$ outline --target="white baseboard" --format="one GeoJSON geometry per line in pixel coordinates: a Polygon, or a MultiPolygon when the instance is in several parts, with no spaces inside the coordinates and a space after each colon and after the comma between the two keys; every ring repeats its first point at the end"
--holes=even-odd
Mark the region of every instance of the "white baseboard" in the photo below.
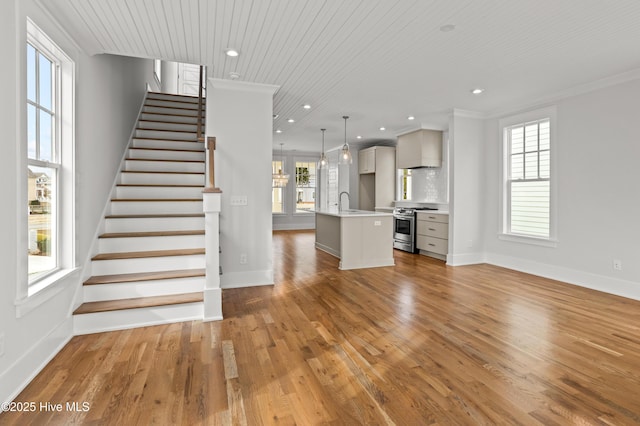
{"type": "Polygon", "coordinates": [[[596,274],[559,266],[546,264],[519,258],[492,253],[485,254],[486,263],[540,276],[599,291],[612,294],[631,299],[640,300],[640,283],[633,282],[596,274]]]}
{"type": "Polygon", "coordinates": [[[450,254],[446,256],[447,265],[454,266],[459,266],[476,264],[485,263],[486,261],[484,253],[465,253],[461,254],[450,254]]]}
{"type": "Polygon", "coordinates": [[[315,222],[313,223],[288,223],[278,224],[274,223],[272,228],[274,231],[279,230],[310,230],[315,229],[315,222]]]}
{"type": "Polygon", "coordinates": [[[73,336],[73,323],[71,317],[69,317],[31,347],[0,376],[0,401],[5,402],[12,402],[70,340],[73,336]]]}
{"type": "Polygon", "coordinates": [[[204,311],[203,320],[204,322],[221,320],[223,319],[222,310],[222,292],[221,288],[214,288],[210,289],[204,289],[204,311]]]}
{"type": "Polygon", "coordinates": [[[222,289],[241,288],[259,286],[274,285],[273,270],[259,270],[257,271],[235,272],[224,272],[220,279],[222,289]]]}
{"type": "Polygon", "coordinates": [[[356,262],[346,263],[341,260],[339,264],[339,270],[347,270],[369,268],[382,267],[391,266],[395,266],[395,262],[393,257],[389,258],[383,259],[368,259],[362,262],[356,262]]]}
{"type": "Polygon", "coordinates": [[[340,252],[339,252],[333,248],[330,247],[320,243],[316,242],[315,244],[315,248],[325,252],[340,259],[340,252]]]}

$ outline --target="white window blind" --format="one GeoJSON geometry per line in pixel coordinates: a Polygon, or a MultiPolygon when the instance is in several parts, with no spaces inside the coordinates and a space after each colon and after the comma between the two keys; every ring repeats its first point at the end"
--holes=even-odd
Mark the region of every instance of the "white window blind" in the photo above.
{"type": "Polygon", "coordinates": [[[538,120],[514,125],[506,128],[505,133],[507,140],[507,157],[508,163],[506,180],[507,192],[507,210],[505,230],[508,234],[550,239],[550,151],[551,145],[550,118],[538,120]]]}

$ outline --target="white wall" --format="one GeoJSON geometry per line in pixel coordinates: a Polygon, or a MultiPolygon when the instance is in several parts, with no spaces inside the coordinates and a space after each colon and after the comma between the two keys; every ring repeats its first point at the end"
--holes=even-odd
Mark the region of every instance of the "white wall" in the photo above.
{"type": "Polygon", "coordinates": [[[476,263],[482,260],[484,212],[483,186],[485,173],[485,168],[483,130],[483,120],[471,117],[458,111],[454,110],[450,118],[449,129],[450,171],[451,169],[449,205],[450,210],[449,225],[450,230],[448,263],[454,265],[476,263]]]}
{"type": "Polygon", "coordinates": [[[72,335],[71,308],[74,294],[81,284],[78,275],[58,286],[59,291],[27,314],[17,317],[15,304],[18,282],[26,278],[26,199],[21,177],[26,174],[26,160],[23,156],[26,125],[26,85],[22,76],[25,72],[26,17],[28,16],[74,60],[76,65],[76,195],[76,240],[77,264],[81,264],[93,237],[112,182],[146,87],[146,79],[151,69],[150,61],[105,56],[91,57],[85,55],[53,20],[33,0],[3,1],[3,12],[0,18],[0,53],[5,60],[0,72],[0,127],[3,133],[3,141],[0,145],[0,196],[4,204],[0,212],[0,233],[2,240],[0,247],[0,268],[2,275],[0,282],[0,332],[5,334],[5,353],[0,358],[0,402],[10,400],[25,385],[72,335]]]}
{"type": "Polygon", "coordinates": [[[557,147],[557,176],[553,179],[558,189],[558,245],[554,248],[534,246],[497,239],[499,227],[498,214],[500,180],[499,159],[500,136],[497,117],[485,123],[487,178],[484,193],[486,201],[485,238],[487,261],[494,263],[640,300],[640,155],[640,140],[638,136],[637,122],[640,115],[640,79],[565,99],[557,102],[557,140],[553,141],[557,147]],[[612,259],[621,259],[623,271],[613,271],[612,259]]]}
{"type": "Polygon", "coordinates": [[[207,86],[207,136],[217,137],[216,162],[216,184],[222,191],[220,222],[220,236],[222,252],[220,257],[223,274],[221,278],[221,288],[273,284],[272,214],[271,209],[272,167],[272,123],[273,95],[278,87],[209,78],[207,86]],[[246,196],[248,204],[244,206],[231,206],[231,197],[246,196]],[[240,264],[240,258],[243,253],[247,256],[247,264],[240,264]]]}

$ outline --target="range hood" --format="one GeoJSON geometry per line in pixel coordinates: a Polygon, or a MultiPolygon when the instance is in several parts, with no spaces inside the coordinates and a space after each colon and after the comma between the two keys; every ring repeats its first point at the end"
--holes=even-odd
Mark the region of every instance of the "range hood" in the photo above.
{"type": "Polygon", "coordinates": [[[443,132],[438,130],[420,129],[399,136],[396,151],[396,167],[399,169],[408,169],[425,167],[436,168],[442,166],[442,146],[443,132]]]}

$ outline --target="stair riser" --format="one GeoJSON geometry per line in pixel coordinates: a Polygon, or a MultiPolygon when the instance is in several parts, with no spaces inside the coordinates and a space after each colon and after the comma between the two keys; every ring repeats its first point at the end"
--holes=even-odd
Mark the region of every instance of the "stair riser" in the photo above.
{"type": "Polygon", "coordinates": [[[154,130],[167,130],[180,131],[197,132],[197,124],[190,124],[170,123],[151,121],[139,121],[137,127],[140,128],[154,130]]]}
{"type": "Polygon", "coordinates": [[[198,103],[198,97],[194,96],[179,95],[159,93],[149,93],[147,96],[147,100],[165,100],[174,101],[178,100],[184,102],[189,102],[193,103],[197,105],[198,103]]]}
{"type": "Polygon", "coordinates": [[[118,232],[136,232],[159,231],[176,231],[198,229],[204,229],[204,217],[185,217],[181,218],[128,218],[114,219],[110,218],[106,219],[105,232],[113,233],[118,232]]]}
{"type": "Polygon", "coordinates": [[[205,268],[205,259],[204,255],[186,255],[184,256],[173,256],[133,259],[96,260],[92,261],[92,275],[107,275],[133,273],[156,272],[170,270],[205,268]]]}
{"type": "Polygon", "coordinates": [[[198,108],[198,104],[190,102],[187,103],[183,102],[179,102],[168,100],[161,100],[148,98],[145,102],[145,106],[158,106],[176,108],[194,110],[195,112],[198,108]]]}
{"type": "Polygon", "coordinates": [[[84,302],[104,301],[130,298],[149,297],[177,294],[196,292],[201,292],[204,290],[205,278],[201,277],[195,277],[135,282],[127,283],[120,283],[96,285],[87,285],[83,286],[84,302]]]}
{"type": "Polygon", "coordinates": [[[172,174],[150,173],[122,173],[120,177],[120,183],[125,184],[148,184],[183,185],[200,185],[204,186],[205,182],[204,175],[194,174],[172,174]]]}
{"type": "Polygon", "coordinates": [[[116,201],[112,200],[111,205],[111,214],[118,215],[160,214],[172,214],[199,213],[203,213],[203,205],[202,201],[177,201],[173,202],[165,201],[116,201]]]}
{"type": "Polygon", "coordinates": [[[178,140],[197,141],[197,136],[195,132],[188,132],[190,133],[167,131],[148,130],[144,130],[136,129],[134,137],[139,138],[152,138],[174,140],[178,140]]]}
{"type": "Polygon", "coordinates": [[[183,249],[196,248],[205,246],[205,240],[204,235],[187,235],[183,236],[165,236],[143,237],[109,238],[99,238],[99,253],[126,252],[183,249]]]}
{"type": "Polygon", "coordinates": [[[116,198],[121,199],[189,199],[202,198],[203,187],[123,187],[121,186],[116,188],[116,198]]]}
{"type": "Polygon", "coordinates": [[[132,147],[137,148],[151,148],[179,150],[203,151],[204,153],[205,149],[203,142],[179,141],[172,141],[155,139],[133,139],[132,147]]]}
{"type": "Polygon", "coordinates": [[[127,310],[76,315],[73,316],[74,328],[74,335],[78,335],[147,326],[202,319],[204,315],[204,306],[202,302],[193,303],[147,308],[131,309],[127,310]]]}
{"type": "Polygon", "coordinates": [[[197,162],[198,163],[175,162],[162,161],[140,160],[125,160],[125,171],[157,171],[197,173],[205,173],[205,163],[197,162]]]}
{"type": "Polygon", "coordinates": [[[197,116],[185,116],[181,115],[179,116],[167,114],[160,114],[142,113],[140,117],[141,120],[149,120],[169,122],[176,123],[184,123],[188,124],[197,125],[197,116]]]}
{"type": "MultiPolygon", "coordinates": [[[[153,106],[143,106],[143,112],[156,113],[172,115],[186,116],[191,117],[197,118],[197,111],[188,109],[172,108],[153,106]]],[[[204,111],[202,115],[204,118],[204,111]]]]}
{"type": "Polygon", "coordinates": [[[172,151],[153,149],[154,150],[130,148],[128,158],[143,159],[166,159],[171,160],[194,161],[205,161],[205,155],[204,151],[197,152],[185,151],[172,151]]]}

